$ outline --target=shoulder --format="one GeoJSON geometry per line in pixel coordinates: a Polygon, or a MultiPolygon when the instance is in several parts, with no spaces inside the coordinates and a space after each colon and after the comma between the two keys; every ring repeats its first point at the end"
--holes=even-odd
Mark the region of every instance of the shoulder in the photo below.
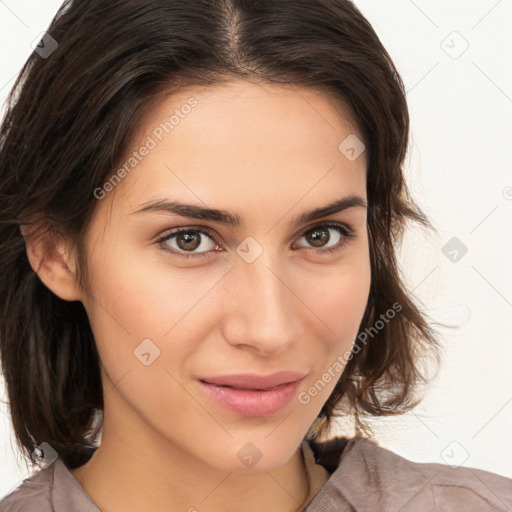
{"type": "Polygon", "coordinates": [[[439,511],[451,510],[455,507],[467,511],[507,511],[512,509],[512,479],[479,469],[467,467],[454,467],[438,463],[419,463],[413,462],[379,445],[373,440],[357,436],[351,439],[339,437],[325,443],[310,443],[315,455],[315,460],[333,474],[317,496],[320,502],[324,499],[328,501],[350,504],[354,510],[399,510],[403,512],[420,510],[439,511]]]}
{"type": "Polygon", "coordinates": [[[0,512],[52,512],[51,493],[54,469],[54,464],[44,469],[39,469],[33,474],[25,479],[5,497],[0,500],[0,512]]]}
{"type": "Polygon", "coordinates": [[[61,459],[57,458],[54,463],[44,469],[40,469],[35,473],[21,482],[16,488],[0,501],[0,512],[100,512],[99,510],[61,459]]]}

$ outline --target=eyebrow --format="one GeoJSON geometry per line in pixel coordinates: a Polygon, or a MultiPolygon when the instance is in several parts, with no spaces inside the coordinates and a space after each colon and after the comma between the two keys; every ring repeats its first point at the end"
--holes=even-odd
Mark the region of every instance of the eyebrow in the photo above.
{"type": "MultiPolygon", "coordinates": [[[[163,213],[174,214],[191,219],[206,220],[225,225],[238,228],[243,224],[241,217],[237,214],[225,210],[213,209],[194,204],[189,204],[176,201],[171,201],[164,199],[158,199],[142,204],[140,209],[130,212],[130,215],[145,213],[163,213]]],[[[301,215],[292,219],[290,223],[295,226],[299,225],[355,207],[367,209],[367,204],[362,197],[355,195],[349,195],[324,206],[305,212],[301,215]]]]}

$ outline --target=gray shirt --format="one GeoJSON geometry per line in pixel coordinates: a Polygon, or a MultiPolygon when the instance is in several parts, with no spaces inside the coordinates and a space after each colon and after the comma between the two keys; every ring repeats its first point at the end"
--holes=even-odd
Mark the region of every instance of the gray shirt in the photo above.
{"type": "MultiPolygon", "coordinates": [[[[414,463],[378,445],[375,441],[357,436],[351,439],[337,438],[319,450],[319,445],[303,440],[302,446],[308,467],[316,464],[316,471],[327,471],[329,478],[305,508],[305,512],[366,512],[370,511],[395,512],[446,512],[456,510],[467,512],[512,511],[512,479],[479,469],[464,467],[457,467],[436,463],[414,463]]],[[[0,512],[101,512],[61,460],[57,459],[51,466],[39,470],[24,480],[0,502],[0,512]]]]}

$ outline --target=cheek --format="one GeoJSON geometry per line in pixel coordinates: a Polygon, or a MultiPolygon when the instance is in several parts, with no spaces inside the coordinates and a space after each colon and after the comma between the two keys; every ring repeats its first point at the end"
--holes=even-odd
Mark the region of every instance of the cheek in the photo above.
{"type": "MultiPolygon", "coordinates": [[[[94,295],[88,306],[89,317],[98,348],[99,355],[109,376],[114,382],[130,371],[130,379],[135,379],[135,373],[144,368],[144,362],[152,361],[151,368],[159,368],[160,375],[165,368],[172,372],[187,373],[188,356],[196,350],[200,341],[208,336],[212,315],[217,311],[209,305],[208,293],[220,279],[222,274],[204,269],[178,268],[163,264],[161,254],[136,254],[133,249],[124,253],[131,254],[130,258],[102,258],[99,253],[90,264],[91,276],[94,276],[92,291],[94,295]]],[[[155,371],[144,372],[142,379],[155,378],[155,371]]]]}
{"type": "Polygon", "coordinates": [[[303,386],[297,397],[299,403],[309,409],[313,418],[317,415],[335,387],[344,370],[353,347],[365,309],[367,304],[371,280],[369,263],[365,264],[364,258],[355,265],[348,265],[343,269],[338,269],[332,275],[330,279],[324,279],[316,289],[316,293],[308,295],[308,301],[319,318],[307,328],[311,333],[316,328],[314,339],[315,346],[311,348],[312,373],[311,377],[303,386]]]}
{"type": "MultiPolygon", "coordinates": [[[[208,283],[195,288],[190,286],[195,281],[189,279],[185,282],[170,271],[164,276],[156,271],[157,267],[142,263],[133,258],[116,265],[90,265],[95,277],[89,317],[104,371],[109,379],[105,382],[106,394],[115,386],[124,399],[133,409],[155,421],[168,420],[178,408],[183,414],[201,413],[193,403],[184,399],[184,390],[180,383],[188,370],[187,362],[197,346],[190,328],[192,323],[197,325],[201,308],[198,304],[198,293],[206,293],[208,283]]],[[[114,408],[125,408],[115,392],[106,398],[114,408]]]]}
{"type": "Polygon", "coordinates": [[[120,256],[102,259],[100,255],[91,263],[92,275],[94,275],[94,300],[92,305],[106,321],[116,323],[135,341],[140,338],[152,337],[162,339],[173,327],[199,300],[204,288],[192,269],[179,269],[165,264],[164,256],[155,249],[145,249],[137,251],[132,247],[125,251],[118,247],[115,252],[120,256]],[[97,308],[100,303],[103,308],[97,308]]]}
{"type": "MultiPolygon", "coordinates": [[[[346,261],[321,276],[317,275],[316,285],[304,288],[302,293],[307,299],[306,303],[316,316],[316,325],[323,325],[323,338],[327,345],[333,349],[337,349],[351,345],[355,338],[368,301],[371,278],[371,272],[369,260],[363,253],[359,258],[354,258],[346,261]]],[[[320,331],[316,335],[320,338],[320,331]]]]}

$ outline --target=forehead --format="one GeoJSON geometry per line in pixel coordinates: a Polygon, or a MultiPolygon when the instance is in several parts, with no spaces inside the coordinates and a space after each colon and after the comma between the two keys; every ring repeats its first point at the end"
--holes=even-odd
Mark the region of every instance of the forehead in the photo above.
{"type": "Polygon", "coordinates": [[[357,128],[340,103],[321,91],[284,84],[257,83],[241,80],[207,87],[192,87],[156,100],[139,123],[124,164],[134,152],[140,154],[144,146],[149,147],[116,187],[116,200],[123,202],[125,211],[157,197],[175,197],[222,207],[221,202],[235,204],[239,197],[240,207],[282,201],[283,196],[293,199],[309,193],[312,201],[330,191],[333,199],[343,193],[364,194],[366,177],[365,153],[351,162],[339,148],[346,137],[357,136],[357,128]]]}

